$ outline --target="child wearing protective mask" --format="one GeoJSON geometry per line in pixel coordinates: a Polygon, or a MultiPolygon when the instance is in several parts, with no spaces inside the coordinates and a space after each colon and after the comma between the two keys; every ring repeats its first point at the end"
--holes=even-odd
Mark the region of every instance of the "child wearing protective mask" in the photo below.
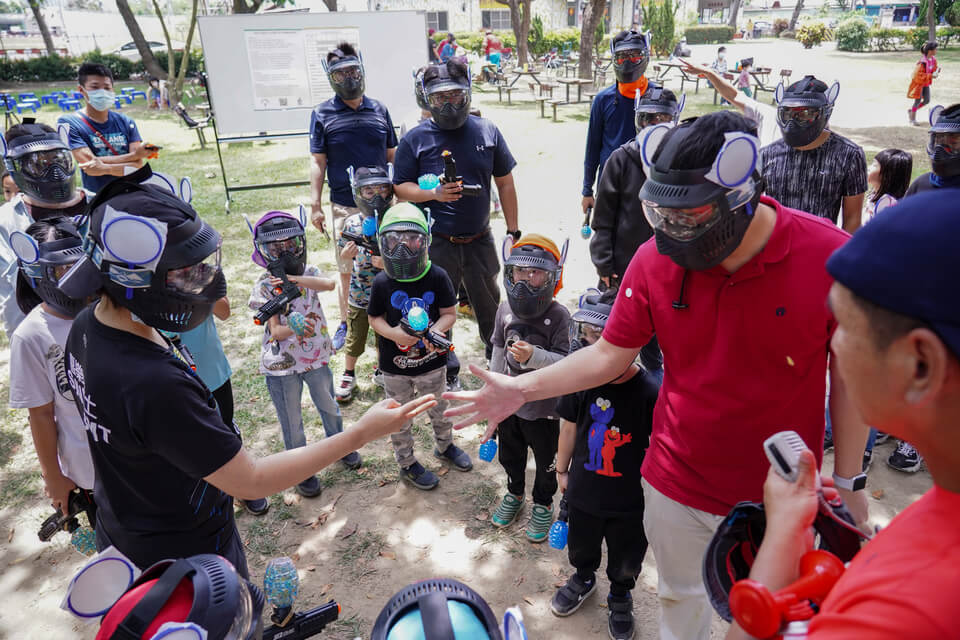
{"type": "MultiPolygon", "coordinates": [[[[570,316],[567,309],[553,299],[562,286],[562,269],[567,247],[562,252],[553,241],[539,234],[525,234],[519,242],[504,245],[504,284],[508,300],[500,304],[496,316],[492,340],[493,348],[490,371],[515,376],[553,364],[570,352],[570,316]]],[[[554,398],[526,403],[497,426],[499,460],[507,474],[507,491],[491,518],[493,525],[502,528],[514,523],[525,503],[525,480],[528,449],[532,449],[536,464],[536,474],[532,493],[533,503],[526,529],[526,536],[531,542],[540,543],[546,539],[553,520],[553,498],[557,488],[555,466],[559,425],[554,398]]]]}
{"type": "Polygon", "coordinates": [[[157,150],[149,145],[144,145],[136,124],[132,118],[111,109],[115,106],[115,97],[112,72],[105,65],[85,62],[79,66],[78,83],[85,102],[85,110],[63,115],[58,120],[58,124],[69,125],[69,146],[82,173],[83,188],[91,193],[95,193],[108,183],[125,174],[128,167],[134,170],[142,167],[147,157],[157,150]]]}

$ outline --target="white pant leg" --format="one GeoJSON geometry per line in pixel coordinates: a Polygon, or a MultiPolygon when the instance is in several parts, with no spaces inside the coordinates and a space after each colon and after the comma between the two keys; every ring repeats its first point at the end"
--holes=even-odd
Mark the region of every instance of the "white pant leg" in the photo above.
{"type": "Polygon", "coordinates": [[[642,483],[644,492],[644,529],[656,561],[658,572],[658,593],[661,607],[660,640],[709,640],[712,615],[712,607],[707,597],[702,576],[703,556],[714,533],[723,518],[719,516],[688,507],[660,493],[644,479],[642,483]]]}

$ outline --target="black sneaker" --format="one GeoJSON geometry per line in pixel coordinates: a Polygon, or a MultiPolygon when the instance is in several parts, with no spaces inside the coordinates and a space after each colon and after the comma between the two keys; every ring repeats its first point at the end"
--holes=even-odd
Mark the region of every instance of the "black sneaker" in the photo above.
{"type": "Polygon", "coordinates": [[[459,376],[455,375],[446,379],[446,391],[451,392],[455,392],[462,391],[462,387],[459,376]]]}
{"type": "Polygon", "coordinates": [[[439,478],[433,473],[422,466],[418,461],[409,466],[401,468],[400,476],[417,488],[425,491],[433,489],[439,484],[439,478]]]}
{"type": "Polygon", "coordinates": [[[865,451],[863,457],[862,465],[862,469],[863,473],[866,473],[872,464],[873,454],[872,450],[870,451],[865,451]]]}
{"type": "Polygon", "coordinates": [[[921,469],[922,457],[919,453],[912,445],[902,439],[898,444],[897,448],[888,458],[887,463],[890,467],[896,470],[909,473],[913,473],[921,469]]]}
{"type": "Polygon", "coordinates": [[[316,476],[311,476],[311,477],[297,485],[294,489],[302,496],[308,498],[314,498],[319,496],[322,492],[322,487],[320,481],[316,476]]]}
{"type": "Polygon", "coordinates": [[[595,578],[585,583],[575,572],[568,580],[566,584],[557,591],[552,598],[550,607],[553,614],[560,617],[566,617],[577,611],[586,599],[596,590],[597,582],[595,578]]]}
{"type": "Polygon", "coordinates": [[[269,511],[269,502],[265,497],[260,499],[252,500],[241,500],[244,506],[253,516],[261,516],[265,514],[269,511]]]}
{"type": "Polygon", "coordinates": [[[457,470],[466,472],[471,470],[473,466],[469,455],[461,449],[451,443],[442,453],[434,448],[434,456],[440,459],[451,463],[457,470]]]}
{"type": "Polygon", "coordinates": [[[613,640],[629,640],[633,638],[635,634],[635,627],[633,613],[633,603],[631,595],[621,596],[616,596],[609,594],[607,600],[609,613],[608,616],[608,629],[609,637],[613,640]]]}
{"type": "Polygon", "coordinates": [[[340,459],[341,464],[348,470],[354,470],[359,468],[362,464],[362,458],[358,452],[355,451],[340,459]]]}
{"type": "Polygon", "coordinates": [[[825,435],[824,440],[823,448],[824,452],[828,452],[834,448],[834,444],[833,440],[832,435],[825,435]]]}

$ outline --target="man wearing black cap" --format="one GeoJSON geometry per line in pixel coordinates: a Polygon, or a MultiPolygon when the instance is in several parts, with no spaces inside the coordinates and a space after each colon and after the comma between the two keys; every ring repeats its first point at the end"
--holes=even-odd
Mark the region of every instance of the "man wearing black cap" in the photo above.
{"type": "MultiPolygon", "coordinates": [[[[945,189],[908,198],[877,216],[829,259],[827,269],[835,280],[828,300],[838,322],[831,345],[852,402],[868,424],[915,444],[924,455],[935,486],[895,518],[858,553],[812,619],[807,640],[845,640],[849,638],[935,640],[956,636],[956,597],[960,590],[960,399],[960,312],[953,280],[942,275],[960,273],[960,252],[955,248],[960,226],[955,204],[960,201],[959,189],[945,189]]],[[[806,451],[800,460],[798,481],[791,484],[770,470],[763,492],[768,524],[750,576],[775,591],[797,580],[799,557],[810,548],[810,529],[817,511],[814,456],[806,451]]],[[[737,640],[749,637],[735,626],[726,639],[737,640]]]]}
{"type": "Polygon", "coordinates": [[[785,205],[836,222],[842,209],[844,229],[852,234],[860,225],[863,201],[867,185],[865,155],[863,149],[851,141],[829,130],[827,125],[839,92],[838,82],[831,87],[810,75],[782,90],[779,86],[775,95],[778,104],[777,120],[784,138],[762,148],[760,169],[766,181],[766,193],[785,205]]]}
{"type": "Polygon", "coordinates": [[[584,175],[582,189],[582,211],[595,205],[593,186],[611,153],[636,135],[634,124],[634,103],[637,93],[643,95],[647,89],[647,80],[643,75],[650,60],[649,43],[646,36],[636,31],[621,31],[610,43],[616,82],[598,93],[592,103],[588,128],[584,161],[584,175]]]}
{"type": "MultiPolygon", "coordinates": [[[[310,150],[312,155],[310,172],[311,192],[311,221],[318,230],[325,231],[325,215],[322,208],[322,194],[325,177],[330,187],[330,198],[336,235],[346,217],[360,212],[355,203],[347,172],[347,167],[384,166],[393,160],[397,144],[397,138],[390,115],[385,105],[364,95],[365,75],[361,56],[351,44],[343,42],[327,54],[325,65],[330,83],[336,95],[315,107],[311,115],[310,128],[310,150]]],[[[340,323],[334,337],[334,347],[339,350],[346,341],[348,309],[347,292],[341,287],[338,293],[340,323]]],[[[338,267],[341,274],[349,274],[351,269],[350,261],[341,261],[337,255],[338,267]]]]}
{"type": "Polygon", "coordinates": [[[945,108],[939,107],[935,108],[931,118],[933,123],[929,131],[930,138],[927,147],[927,152],[930,158],[932,170],[918,177],[907,190],[906,196],[929,190],[934,190],[945,187],[960,187],[960,104],[955,104],[945,108]]]}
{"type": "Polygon", "coordinates": [[[33,118],[24,118],[23,123],[12,127],[5,134],[5,154],[3,160],[6,168],[21,191],[0,208],[0,310],[8,337],[24,317],[14,297],[18,264],[9,242],[10,233],[24,230],[34,221],[55,216],[71,217],[83,213],[87,204],[84,194],[76,189],[75,180],[76,165],[68,146],[66,126],[59,133],[46,124],[36,123],[33,118]]]}
{"type": "MultiPolygon", "coordinates": [[[[487,419],[486,437],[523,403],[598,386],[623,373],[655,332],[664,351],[664,380],[654,412],[651,441],[643,462],[644,530],[656,558],[661,608],[660,635],[661,640],[707,640],[713,612],[703,583],[702,558],[717,527],[736,502],[760,499],[767,467],[761,448],[764,440],[789,424],[822,457],[826,379],[830,338],[836,322],[825,304],[831,281],[824,267],[829,255],[849,237],[831,223],[784,206],[762,193],[762,177],[756,169],[757,142],[752,124],[739,114],[720,110],[670,129],[648,128],[639,139],[647,178],[638,195],[656,240],[642,244],[630,262],[601,339],[548,367],[510,379],[472,366],[471,371],[487,384],[481,390],[444,394],[446,399],[467,401],[447,414],[470,416],[461,425],[487,419]]],[[[830,409],[834,430],[836,472],[849,483],[842,494],[859,524],[867,520],[867,501],[861,485],[862,459],[868,431],[848,401],[842,378],[833,371],[830,409]]]]}
{"type": "MultiPolygon", "coordinates": [[[[489,226],[491,189],[491,178],[495,184],[500,196],[507,233],[519,241],[517,197],[512,172],[516,162],[498,128],[489,120],[470,114],[471,86],[467,66],[455,59],[441,65],[430,65],[425,69],[422,80],[423,91],[432,119],[407,132],[401,141],[396,155],[394,180],[397,198],[429,208],[433,221],[430,258],[448,273],[456,290],[463,283],[477,318],[480,336],[486,346],[487,358],[492,354],[491,339],[500,296],[498,251],[489,226]],[[432,189],[421,189],[417,179],[425,174],[444,175],[444,154],[451,153],[462,180],[443,183],[432,189]]],[[[458,382],[450,376],[448,384],[455,387],[458,382]]]]}

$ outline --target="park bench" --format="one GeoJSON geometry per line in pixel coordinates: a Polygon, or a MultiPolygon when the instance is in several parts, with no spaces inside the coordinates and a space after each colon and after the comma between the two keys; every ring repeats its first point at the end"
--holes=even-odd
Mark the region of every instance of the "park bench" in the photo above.
{"type": "Polygon", "coordinates": [[[517,89],[517,87],[504,85],[497,85],[498,93],[498,99],[501,103],[503,100],[503,92],[506,92],[507,96],[507,101],[509,105],[512,105],[512,92],[517,89]]]}
{"type": "Polygon", "coordinates": [[[775,87],[768,84],[769,73],[772,73],[772,69],[760,67],[753,71],[749,74],[755,79],[754,99],[759,100],[759,94],[762,92],[774,93],[775,87]]]}
{"type": "Polygon", "coordinates": [[[62,99],[58,103],[62,111],[66,111],[65,112],[74,110],[79,111],[81,107],[81,103],[80,100],[72,99],[62,99]]]}
{"type": "Polygon", "coordinates": [[[546,102],[551,105],[552,109],[552,117],[554,122],[558,122],[558,116],[557,118],[558,111],[558,107],[563,104],[567,104],[566,101],[559,99],[551,99],[546,102]]]}

